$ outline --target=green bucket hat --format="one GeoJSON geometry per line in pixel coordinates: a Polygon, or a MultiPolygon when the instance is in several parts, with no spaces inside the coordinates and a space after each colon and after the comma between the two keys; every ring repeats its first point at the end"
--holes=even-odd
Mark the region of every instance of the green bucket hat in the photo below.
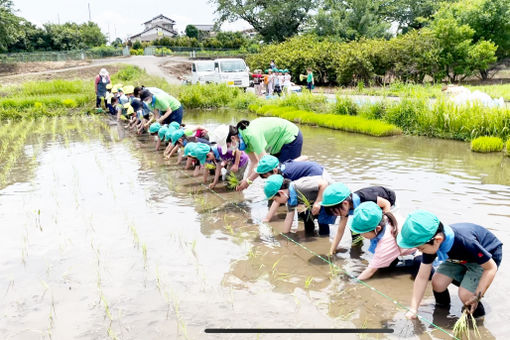
{"type": "Polygon", "coordinates": [[[161,126],[160,123],[159,123],[155,122],[157,123],[152,123],[149,128],[149,133],[152,134],[156,133],[160,130],[161,126]]]}
{"type": "Polygon", "coordinates": [[[368,201],[362,203],[354,210],[352,223],[350,229],[354,232],[360,234],[369,232],[375,230],[377,226],[380,222],[382,218],[382,209],[374,202],[368,201]]]}
{"type": "Polygon", "coordinates": [[[196,145],[197,143],[192,142],[188,142],[184,148],[184,156],[189,156],[191,152],[196,145]]]}
{"type": "Polygon", "coordinates": [[[351,193],[350,189],[343,183],[338,182],[330,185],[324,190],[322,203],[320,204],[323,206],[333,206],[338,204],[344,201],[351,193]]]}
{"type": "Polygon", "coordinates": [[[166,134],[167,130],[168,132],[168,127],[165,125],[161,127],[158,132],[158,135],[161,141],[164,141],[166,134]]]}
{"type": "Polygon", "coordinates": [[[176,129],[171,125],[170,124],[167,128],[167,130],[165,136],[165,141],[171,141],[171,137],[174,131],[175,133],[176,129]]]}
{"type": "Polygon", "coordinates": [[[437,231],[440,221],[434,214],[424,210],[417,210],[409,214],[402,227],[401,231],[397,236],[397,244],[402,248],[413,248],[425,244],[433,238],[437,231]]]}
{"type": "Polygon", "coordinates": [[[264,192],[266,196],[267,199],[270,199],[274,197],[278,192],[280,190],[284,180],[283,176],[278,174],[276,174],[268,177],[264,187],[264,192]]]}
{"type": "Polygon", "coordinates": [[[169,126],[171,126],[175,129],[179,129],[180,128],[180,124],[178,122],[174,121],[170,123],[169,126]]]}
{"type": "Polygon", "coordinates": [[[263,174],[271,171],[276,168],[279,164],[279,160],[275,156],[269,155],[264,155],[260,160],[256,169],[256,173],[261,174],[263,174]]]}
{"type": "Polygon", "coordinates": [[[190,156],[194,157],[198,159],[202,166],[205,162],[207,157],[207,155],[211,150],[210,146],[208,144],[202,143],[196,143],[195,147],[191,149],[190,154],[190,156]]]}
{"type": "Polygon", "coordinates": [[[184,131],[181,129],[177,129],[179,130],[174,131],[171,137],[172,144],[175,145],[180,138],[184,135],[184,131]]]}

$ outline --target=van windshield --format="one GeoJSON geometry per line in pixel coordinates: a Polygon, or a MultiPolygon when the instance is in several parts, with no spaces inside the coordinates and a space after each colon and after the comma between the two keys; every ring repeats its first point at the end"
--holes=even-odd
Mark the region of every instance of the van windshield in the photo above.
{"type": "Polygon", "coordinates": [[[222,72],[245,72],[246,70],[246,65],[244,61],[242,60],[227,60],[225,61],[221,61],[220,63],[222,72]]]}
{"type": "Polygon", "coordinates": [[[196,64],[196,68],[197,72],[210,72],[214,71],[214,62],[210,61],[212,62],[204,62],[198,63],[196,64]]]}

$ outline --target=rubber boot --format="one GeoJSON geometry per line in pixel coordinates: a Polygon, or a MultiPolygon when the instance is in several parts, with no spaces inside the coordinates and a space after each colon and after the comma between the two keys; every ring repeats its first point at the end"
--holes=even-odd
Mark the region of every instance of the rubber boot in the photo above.
{"type": "Polygon", "coordinates": [[[446,307],[450,306],[451,298],[450,300],[450,295],[448,289],[444,290],[446,291],[441,292],[437,292],[433,290],[433,292],[435,299],[436,302],[436,306],[442,307],[446,307]]]}
{"type": "Polygon", "coordinates": [[[485,310],[483,304],[480,302],[479,302],[477,307],[473,313],[472,314],[475,319],[477,318],[481,318],[481,317],[485,316],[485,310]]]}

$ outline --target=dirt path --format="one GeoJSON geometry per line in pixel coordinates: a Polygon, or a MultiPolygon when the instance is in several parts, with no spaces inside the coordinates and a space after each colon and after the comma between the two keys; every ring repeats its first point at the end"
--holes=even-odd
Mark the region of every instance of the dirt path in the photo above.
{"type": "Polygon", "coordinates": [[[178,78],[182,72],[176,72],[176,70],[182,71],[185,67],[185,64],[189,62],[187,58],[183,57],[132,56],[130,57],[119,57],[93,60],[90,64],[72,67],[57,69],[35,72],[23,73],[5,76],[0,76],[0,85],[6,85],[26,80],[29,78],[34,80],[43,79],[51,79],[53,75],[63,74],[71,76],[75,75],[79,77],[82,73],[89,75],[89,73],[97,73],[100,66],[104,66],[118,64],[127,64],[134,65],[146,70],[149,74],[162,77],[171,84],[180,84],[181,82],[178,78]]]}

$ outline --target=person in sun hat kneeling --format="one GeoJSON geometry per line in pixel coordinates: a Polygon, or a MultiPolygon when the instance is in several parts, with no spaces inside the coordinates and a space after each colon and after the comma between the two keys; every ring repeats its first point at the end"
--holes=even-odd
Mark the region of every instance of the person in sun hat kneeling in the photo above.
{"type": "MultiPolygon", "coordinates": [[[[338,246],[343,236],[345,228],[348,222],[349,215],[353,215],[355,209],[362,203],[368,201],[376,203],[385,213],[390,211],[395,205],[396,200],[396,196],[393,190],[380,186],[375,186],[363,188],[351,193],[350,189],[343,183],[337,182],[328,186],[324,193],[324,198],[321,204],[325,208],[326,214],[341,217],[334,240],[332,242],[330,249],[330,255],[335,254],[338,246]]],[[[352,239],[355,240],[356,234],[352,234],[352,239]]]]}
{"type": "Polygon", "coordinates": [[[437,256],[439,261],[443,261],[432,278],[432,287],[437,306],[450,306],[450,296],[447,288],[452,283],[459,286],[458,294],[461,301],[465,307],[475,318],[485,316],[485,309],[480,301],[491,284],[497,272],[502,259],[502,242],[492,233],[484,227],[470,223],[443,224],[434,214],[424,210],[416,210],[408,216],[397,238],[398,245],[403,248],[417,247],[423,254],[422,262],[414,284],[410,311],[405,316],[409,318],[415,318],[427,285],[427,280],[432,269],[432,265],[437,256]]]}
{"type": "Polygon", "coordinates": [[[354,211],[352,222],[350,229],[355,233],[370,240],[370,246],[368,251],[374,255],[370,260],[368,267],[357,277],[361,280],[366,280],[372,277],[380,268],[393,268],[399,263],[399,256],[409,256],[414,255],[415,257],[411,265],[417,270],[412,270],[413,274],[416,274],[418,268],[421,260],[421,255],[416,248],[406,249],[401,249],[396,242],[396,238],[402,225],[397,221],[400,219],[390,212],[385,212],[374,202],[368,201],[360,204],[354,211]]]}
{"type": "Polygon", "coordinates": [[[268,177],[264,187],[264,191],[265,195],[268,200],[272,199],[281,205],[286,204],[288,209],[282,232],[286,233],[290,232],[294,218],[295,211],[299,211],[298,215],[304,222],[306,235],[311,236],[315,235],[315,224],[314,220],[318,218],[319,230],[319,235],[324,236],[329,235],[329,224],[334,223],[334,219],[328,218],[324,210],[320,205],[324,191],[329,183],[320,176],[312,176],[300,178],[299,180],[293,181],[286,179],[281,175],[277,174],[268,177]]]}

